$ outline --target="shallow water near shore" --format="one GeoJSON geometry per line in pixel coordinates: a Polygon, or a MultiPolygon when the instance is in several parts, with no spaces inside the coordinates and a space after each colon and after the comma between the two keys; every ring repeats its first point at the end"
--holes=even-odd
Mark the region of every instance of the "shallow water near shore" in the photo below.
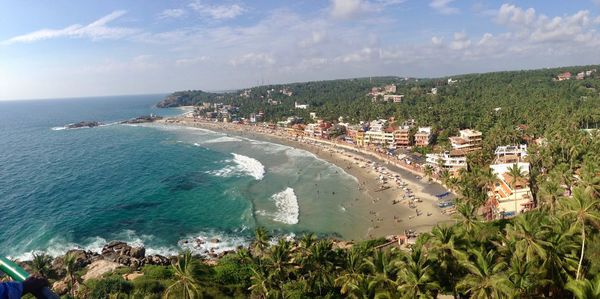
{"type": "Polygon", "coordinates": [[[357,181],[338,167],[319,159],[310,153],[283,145],[199,129],[183,128],[158,125],[110,125],[90,129],[62,130],[52,129],[83,120],[94,120],[108,124],[146,114],[173,115],[180,113],[180,109],[157,109],[152,106],[161,99],[163,95],[13,102],[0,102],[0,254],[16,257],[25,256],[32,251],[41,250],[57,255],[75,247],[97,250],[108,241],[117,239],[146,245],[149,253],[173,254],[187,245],[180,241],[200,237],[207,240],[218,238],[219,244],[206,244],[196,250],[204,250],[212,248],[231,249],[247,241],[258,224],[283,234],[300,234],[308,231],[351,239],[364,238],[368,220],[347,209],[347,203],[365,196],[358,188],[357,181]]]}

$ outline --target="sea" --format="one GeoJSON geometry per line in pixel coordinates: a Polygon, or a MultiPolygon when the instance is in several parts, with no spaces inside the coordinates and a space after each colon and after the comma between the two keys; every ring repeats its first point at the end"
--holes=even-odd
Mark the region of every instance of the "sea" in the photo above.
{"type": "Polygon", "coordinates": [[[257,140],[201,129],[152,124],[128,125],[118,122],[143,115],[173,116],[185,112],[179,108],[159,109],[154,106],[166,95],[123,96],[13,101],[0,101],[0,255],[26,259],[34,252],[45,252],[56,257],[75,247],[98,252],[108,241],[117,240],[145,246],[148,254],[173,255],[186,248],[200,254],[230,250],[249,243],[256,227],[262,226],[279,236],[299,236],[307,232],[349,239],[363,239],[369,221],[359,213],[346,208],[350,202],[364,195],[358,189],[358,181],[338,167],[320,159],[309,152],[262,140],[257,140]],[[66,129],[65,125],[80,121],[100,121],[102,126],[91,128],[66,129]]]}

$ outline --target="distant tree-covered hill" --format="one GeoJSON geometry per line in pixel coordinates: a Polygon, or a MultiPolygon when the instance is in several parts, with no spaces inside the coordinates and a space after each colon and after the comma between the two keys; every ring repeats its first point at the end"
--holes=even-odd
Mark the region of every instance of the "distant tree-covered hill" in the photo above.
{"type": "Polygon", "coordinates": [[[415,119],[418,125],[434,126],[443,138],[460,128],[471,127],[485,132],[494,131],[503,132],[514,131],[514,125],[525,125],[532,135],[540,135],[552,126],[595,127],[600,125],[600,74],[596,72],[582,80],[575,80],[575,75],[579,72],[600,68],[599,66],[575,66],[561,68],[460,75],[452,77],[457,83],[448,84],[448,78],[422,79],[391,77],[362,78],[260,86],[229,93],[210,93],[199,91],[183,91],[172,94],[158,105],[162,107],[198,104],[204,102],[221,102],[240,106],[239,117],[246,117],[251,113],[263,111],[267,120],[274,121],[289,116],[296,115],[308,118],[309,112],[316,112],[318,116],[326,120],[337,120],[340,116],[352,123],[380,118],[394,117],[399,121],[415,119]],[[381,87],[387,84],[396,84],[398,94],[404,94],[403,103],[373,102],[368,94],[372,87],[381,87]],[[553,80],[562,72],[572,72],[572,80],[560,81],[553,80]],[[308,110],[294,109],[294,102],[311,105],[308,110]],[[431,94],[431,88],[437,88],[437,94],[431,94]],[[290,97],[280,91],[292,92],[290,97]]]}

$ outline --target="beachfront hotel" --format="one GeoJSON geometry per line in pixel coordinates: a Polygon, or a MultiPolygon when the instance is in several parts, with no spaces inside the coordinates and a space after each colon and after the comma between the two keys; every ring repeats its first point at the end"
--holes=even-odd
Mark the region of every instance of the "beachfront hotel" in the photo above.
{"type": "Polygon", "coordinates": [[[466,153],[482,149],[482,132],[470,129],[459,130],[459,136],[449,137],[453,150],[460,150],[466,153]]]}
{"type": "Polygon", "coordinates": [[[394,136],[395,144],[398,147],[406,147],[410,146],[410,127],[406,126],[402,126],[393,132],[394,136]]]}
{"type": "Polygon", "coordinates": [[[419,127],[417,133],[416,132],[414,136],[415,142],[415,146],[420,147],[426,147],[430,145],[433,137],[431,131],[431,127],[419,127]]]}
{"type": "Polygon", "coordinates": [[[449,137],[453,149],[439,154],[427,154],[426,163],[440,172],[447,169],[452,175],[457,175],[459,170],[467,167],[467,160],[466,155],[471,152],[482,149],[482,133],[478,131],[470,129],[459,130],[459,136],[449,137]]]}
{"type": "Polygon", "coordinates": [[[489,165],[497,179],[488,192],[489,199],[485,206],[489,208],[488,219],[497,219],[514,216],[526,211],[532,209],[534,205],[530,188],[529,187],[529,163],[519,162],[513,164],[507,163],[489,165]],[[510,174],[509,168],[517,166],[524,175],[524,178],[519,178],[513,182],[513,178],[510,174]]]}
{"type": "Polygon", "coordinates": [[[530,165],[526,162],[527,158],[527,145],[508,145],[497,147],[495,151],[495,158],[494,162],[490,167],[493,173],[496,177],[496,182],[488,189],[488,202],[486,203],[487,213],[486,217],[489,219],[496,219],[515,216],[525,211],[532,209],[534,205],[529,184],[529,169],[530,165]],[[510,167],[518,167],[523,176],[513,182],[514,178],[510,174],[510,167]]]}
{"type": "Polygon", "coordinates": [[[426,164],[431,166],[441,172],[445,170],[449,171],[452,175],[457,175],[459,170],[467,167],[467,160],[466,156],[463,151],[452,150],[450,151],[446,151],[442,153],[436,154],[426,154],[426,164]]]}

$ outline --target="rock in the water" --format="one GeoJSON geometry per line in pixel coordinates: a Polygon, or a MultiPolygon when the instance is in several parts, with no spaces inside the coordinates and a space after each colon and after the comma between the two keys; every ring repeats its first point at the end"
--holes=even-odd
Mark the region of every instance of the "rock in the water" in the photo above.
{"type": "Polygon", "coordinates": [[[166,257],[159,255],[149,255],[142,261],[146,264],[155,265],[159,265],[163,266],[170,265],[171,263],[170,259],[166,257]]]}
{"type": "Polygon", "coordinates": [[[111,272],[120,267],[122,267],[122,265],[118,263],[106,260],[99,260],[92,263],[88,266],[88,270],[86,274],[82,276],[83,280],[86,281],[90,279],[96,279],[101,278],[103,274],[111,272]]]}
{"type": "Polygon", "coordinates": [[[102,125],[100,122],[94,121],[82,121],[80,122],[66,125],[65,127],[69,129],[82,128],[91,128],[96,127],[102,125]]]}
{"type": "Polygon", "coordinates": [[[220,240],[218,238],[214,238],[210,240],[210,242],[215,243],[220,243],[220,240]]]}

